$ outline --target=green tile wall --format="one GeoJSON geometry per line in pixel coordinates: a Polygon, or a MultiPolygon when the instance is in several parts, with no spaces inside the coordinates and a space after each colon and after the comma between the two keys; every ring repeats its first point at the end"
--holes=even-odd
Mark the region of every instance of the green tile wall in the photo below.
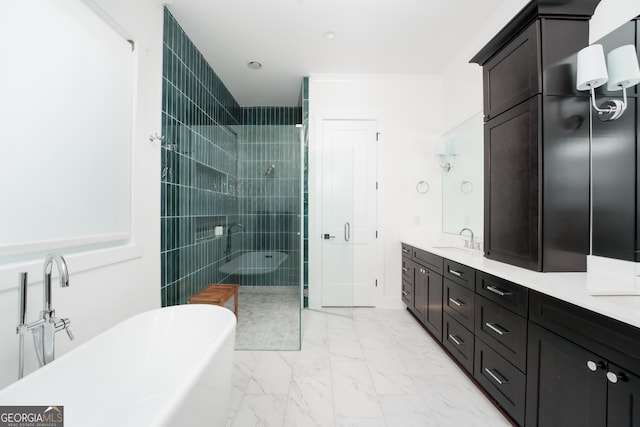
{"type": "Polygon", "coordinates": [[[304,245],[303,249],[304,255],[303,275],[304,297],[304,307],[308,307],[308,286],[309,282],[308,277],[308,218],[308,174],[309,152],[309,136],[308,132],[309,122],[309,77],[305,76],[303,79],[302,90],[302,112],[304,135],[304,179],[303,202],[304,210],[303,215],[304,245]]]}
{"type": "Polygon", "coordinates": [[[239,174],[242,184],[240,190],[240,214],[246,229],[244,236],[244,251],[275,251],[287,253],[288,257],[284,264],[274,274],[240,279],[245,284],[257,286],[300,286],[300,264],[302,255],[300,237],[302,216],[300,204],[301,190],[301,157],[300,130],[294,126],[302,122],[301,107],[256,107],[243,109],[243,124],[240,135],[239,174]]]}
{"type": "MultiPolygon", "coordinates": [[[[163,61],[162,153],[161,158],[161,248],[162,266],[161,297],[163,306],[185,303],[187,298],[209,283],[223,283],[229,279],[218,270],[228,257],[226,250],[227,236],[214,236],[214,226],[219,225],[226,226],[239,221],[238,178],[238,134],[242,118],[241,108],[166,8],[164,14],[163,61]]],[[[235,253],[241,250],[241,240],[237,234],[233,240],[235,253]]]]}
{"type": "Polygon", "coordinates": [[[302,122],[302,109],[298,107],[263,107],[241,108],[168,10],[164,8],[163,81],[161,180],[161,259],[162,270],[161,293],[163,306],[181,304],[209,283],[239,283],[243,285],[299,285],[301,248],[299,235],[301,227],[300,191],[300,134],[295,124],[302,122]],[[220,274],[219,268],[230,259],[248,251],[268,251],[287,252],[287,261],[273,274],[255,277],[220,274]],[[227,249],[227,230],[229,225],[240,223],[245,226],[245,230],[233,229],[231,253],[227,249]],[[225,236],[214,236],[215,225],[224,226],[225,236]],[[269,165],[275,165],[272,175],[265,174],[269,165]]]}

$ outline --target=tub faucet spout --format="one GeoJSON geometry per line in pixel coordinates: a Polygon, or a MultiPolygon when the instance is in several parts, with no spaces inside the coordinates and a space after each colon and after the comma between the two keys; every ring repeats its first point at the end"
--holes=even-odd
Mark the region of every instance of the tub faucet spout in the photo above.
{"type": "Polygon", "coordinates": [[[19,322],[16,332],[20,335],[19,346],[19,378],[23,377],[24,359],[23,340],[26,333],[30,331],[33,333],[35,350],[40,366],[44,366],[55,359],[55,333],[62,330],[66,331],[70,339],[75,339],[69,328],[71,321],[67,318],[57,319],[52,303],[51,275],[54,262],[59,272],[61,287],[69,287],[69,276],[66,262],[62,256],[55,254],[48,254],[45,258],[43,269],[43,307],[38,319],[30,323],[26,323],[27,295],[27,273],[21,273],[20,279],[19,322]]]}

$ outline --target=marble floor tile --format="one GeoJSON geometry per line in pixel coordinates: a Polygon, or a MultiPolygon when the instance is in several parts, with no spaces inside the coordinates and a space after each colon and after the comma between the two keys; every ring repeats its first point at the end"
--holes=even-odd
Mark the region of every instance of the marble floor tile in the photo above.
{"type": "Polygon", "coordinates": [[[337,418],[352,418],[375,417],[382,416],[382,412],[379,404],[379,400],[372,381],[366,362],[357,360],[341,360],[337,361],[332,361],[332,380],[335,412],[337,418]]]}
{"type": "Polygon", "coordinates": [[[291,362],[286,360],[280,352],[261,352],[255,368],[246,390],[246,394],[288,394],[291,381],[292,373],[291,362]]]}
{"type": "Polygon", "coordinates": [[[333,399],[331,385],[331,381],[329,377],[294,377],[292,381],[291,388],[287,405],[284,425],[287,427],[299,427],[303,426],[316,427],[329,427],[334,425],[333,399]]]}
{"type": "Polygon", "coordinates": [[[247,394],[243,398],[239,409],[231,424],[232,427],[248,427],[252,426],[261,427],[283,427],[286,409],[287,399],[287,394],[263,394],[261,395],[247,394]]]}
{"type": "Polygon", "coordinates": [[[356,309],[303,310],[302,321],[304,332],[301,351],[236,351],[228,426],[241,427],[266,426],[308,427],[327,426],[352,427],[468,427],[509,427],[510,423],[476,387],[460,368],[406,310],[356,309]]]}
{"type": "Polygon", "coordinates": [[[389,395],[387,396],[381,396],[381,404],[387,425],[387,427],[429,427],[431,426],[438,427],[439,423],[430,409],[428,403],[422,395],[389,395]]]}

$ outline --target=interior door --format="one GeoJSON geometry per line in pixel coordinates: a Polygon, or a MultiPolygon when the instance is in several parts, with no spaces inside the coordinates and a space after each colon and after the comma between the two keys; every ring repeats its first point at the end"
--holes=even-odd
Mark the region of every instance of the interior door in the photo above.
{"type": "Polygon", "coordinates": [[[324,120],[323,125],[323,168],[322,211],[323,236],[322,253],[322,306],[375,306],[376,268],[376,193],[377,189],[376,178],[377,161],[376,152],[377,125],[375,121],[364,121],[324,120]]]}

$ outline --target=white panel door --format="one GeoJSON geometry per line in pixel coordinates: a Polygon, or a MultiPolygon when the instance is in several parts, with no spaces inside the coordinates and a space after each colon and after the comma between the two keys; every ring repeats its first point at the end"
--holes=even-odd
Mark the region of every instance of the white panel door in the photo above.
{"type": "Polygon", "coordinates": [[[376,170],[377,166],[376,149],[377,126],[375,121],[359,121],[327,120],[323,123],[323,179],[322,212],[323,235],[322,246],[322,306],[375,306],[376,268],[376,170]]]}

